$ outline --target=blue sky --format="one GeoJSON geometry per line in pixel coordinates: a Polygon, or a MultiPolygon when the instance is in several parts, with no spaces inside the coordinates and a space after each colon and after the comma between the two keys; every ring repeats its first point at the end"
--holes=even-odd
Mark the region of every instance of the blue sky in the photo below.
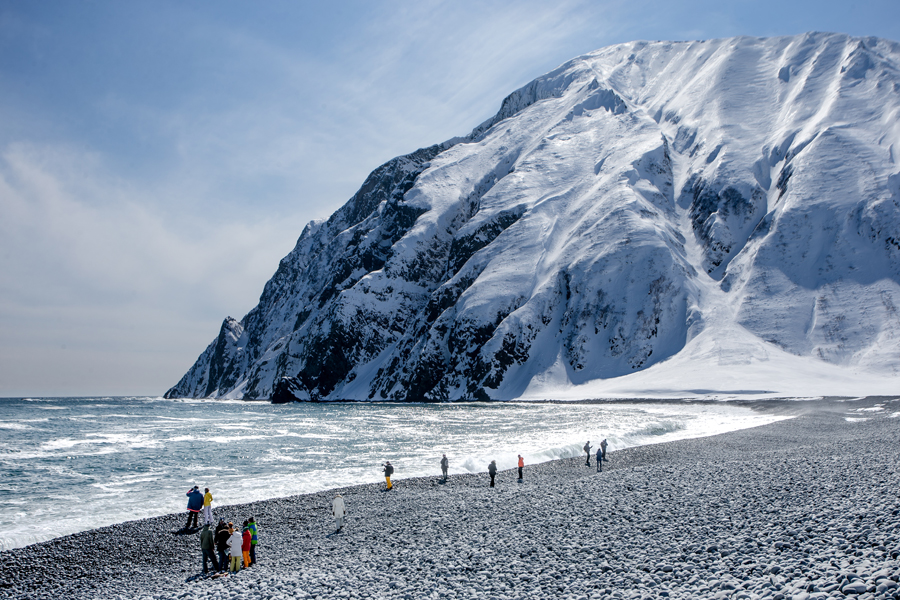
{"type": "Polygon", "coordinates": [[[370,170],[394,156],[465,133],[495,112],[506,94],[570,58],[610,44],[640,39],[684,40],[745,35],[787,35],[817,30],[900,39],[900,2],[682,1],[572,1],[264,2],[97,2],[0,2],[0,396],[160,394],[176,382],[215,336],[225,315],[240,318],[254,306],[263,287],[308,220],[327,217],[353,194],[370,170]]]}

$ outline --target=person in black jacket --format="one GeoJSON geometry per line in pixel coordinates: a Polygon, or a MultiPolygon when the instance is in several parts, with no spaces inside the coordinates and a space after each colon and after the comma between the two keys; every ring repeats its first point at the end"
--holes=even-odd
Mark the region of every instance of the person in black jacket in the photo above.
{"type": "Polygon", "coordinates": [[[228,541],[230,537],[229,527],[221,517],[215,530],[214,539],[219,558],[219,570],[224,571],[228,568],[229,560],[228,552],[229,548],[228,541]]]}
{"type": "Polygon", "coordinates": [[[491,479],[490,483],[490,487],[495,487],[495,478],[497,471],[496,461],[492,460],[489,465],[488,470],[491,479]]]}
{"type": "Polygon", "coordinates": [[[391,465],[390,461],[386,461],[383,466],[383,471],[385,476],[386,482],[386,490],[392,490],[391,475],[393,474],[394,470],[393,466],[391,465]]]}
{"type": "Polygon", "coordinates": [[[449,461],[444,453],[440,463],[443,476],[443,480],[446,481],[448,477],[448,473],[449,461]]]}

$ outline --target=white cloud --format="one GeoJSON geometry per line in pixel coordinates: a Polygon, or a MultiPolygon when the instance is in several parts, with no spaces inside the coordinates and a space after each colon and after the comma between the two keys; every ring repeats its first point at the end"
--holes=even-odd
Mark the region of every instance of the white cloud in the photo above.
{"type": "Polygon", "coordinates": [[[81,156],[68,149],[17,145],[7,149],[0,162],[0,253],[2,259],[0,335],[0,395],[47,388],[48,381],[59,382],[58,373],[72,372],[65,379],[70,393],[90,393],[99,389],[160,393],[177,380],[215,334],[220,320],[230,312],[239,317],[254,305],[264,283],[276,269],[279,258],[289,251],[303,223],[289,219],[231,220],[227,214],[214,214],[206,218],[153,211],[155,190],[137,190],[106,172],[96,156],[81,156]],[[110,369],[81,370],[91,356],[114,356],[110,369]],[[154,372],[155,391],[142,374],[154,372]],[[25,358],[42,357],[38,363],[25,358]]]}
{"type": "MultiPolygon", "coordinates": [[[[413,3],[290,4],[248,15],[244,5],[163,3],[151,9],[123,8],[113,20],[106,9],[79,8],[82,27],[73,30],[62,16],[67,9],[0,13],[0,178],[0,393],[151,393],[173,385],[216,334],[222,317],[246,314],[308,220],[328,216],[354,193],[371,169],[397,155],[467,133],[499,108],[504,95],[570,58],[612,43],[632,40],[796,33],[806,28],[840,29],[846,10],[822,10],[809,22],[806,4],[775,21],[768,17],[776,3],[743,2],[727,10],[709,0],[669,3],[646,0],[586,0],[490,2],[467,0],[425,0],[413,3]]],[[[883,19],[887,5],[869,2],[854,12],[855,26],[868,21],[896,29],[897,20],[883,19]]]]}

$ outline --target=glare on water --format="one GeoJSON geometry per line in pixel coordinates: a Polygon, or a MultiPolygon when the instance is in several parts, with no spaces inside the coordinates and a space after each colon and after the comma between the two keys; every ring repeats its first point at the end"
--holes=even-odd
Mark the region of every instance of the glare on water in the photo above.
{"type": "Polygon", "coordinates": [[[502,469],[515,467],[516,455],[521,453],[529,464],[579,455],[586,440],[594,446],[606,437],[611,450],[648,443],[703,436],[762,424],[778,418],[728,404],[657,404],[635,403],[577,404],[313,404],[273,405],[261,402],[180,400],[153,398],[0,399],[0,549],[6,549],[118,522],[185,510],[185,493],[192,484],[212,488],[215,509],[226,505],[381,480],[381,463],[388,459],[396,466],[395,478],[438,475],[441,453],[449,455],[451,473],[485,471],[491,459],[502,469]]]}

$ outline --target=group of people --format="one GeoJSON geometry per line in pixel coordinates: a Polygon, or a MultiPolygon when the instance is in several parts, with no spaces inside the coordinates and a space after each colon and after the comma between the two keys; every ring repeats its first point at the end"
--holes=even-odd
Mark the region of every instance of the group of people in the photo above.
{"type": "MultiPolygon", "coordinates": [[[[602,472],[602,462],[607,460],[606,456],[606,452],[608,444],[604,438],[597,448],[596,453],[596,460],[597,472],[602,472]]],[[[390,461],[386,461],[382,466],[386,482],[386,490],[392,490],[393,486],[391,481],[391,477],[394,472],[394,468],[390,461]]],[[[495,481],[498,468],[494,459],[488,464],[488,473],[490,477],[490,487],[495,487],[495,481]]],[[[449,461],[445,453],[440,460],[440,465],[444,482],[448,480],[449,461]]],[[[522,455],[517,455],[518,463],[517,461],[518,479],[521,482],[524,478],[524,469],[525,463],[522,455]]],[[[592,448],[589,439],[583,448],[586,454],[586,465],[591,466],[590,461],[592,448]]],[[[341,519],[345,510],[342,498],[340,502],[341,510],[341,519]]],[[[339,523],[338,529],[342,528],[342,523],[339,523]]],[[[336,495],[335,500],[341,496],[336,495]]],[[[337,513],[335,515],[337,519],[337,513]]]]}
{"type": "Polygon", "coordinates": [[[224,518],[220,518],[214,530],[211,529],[213,521],[211,505],[212,497],[209,488],[205,488],[205,494],[201,494],[197,485],[187,492],[188,499],[188,519],[185,530],[197,525],[198,514],[203,513],[203,525],[200,535],[200,545],[203,557],[203,574],[209,574],[209,563],[212,563],[213,572],[236,572],[243,568],[252,566],[257,563],[256,552],[258,544],[258,528],[254,517],[245,520],[239,529],[233,522],[226,523],[224,518]]]}
{"type": "MultiPolygon", "coordinates": [[[[604,438],[597,448],[596,453],[596,466],[597,472],[602,472],[602,462],[607,460],[606,458],[607,440],[604,438]]],[[[590,460],[592,447],[589,440],[588,440],[583,448],[586,454],[586,466],[590,467],[590,460]]]]}
{"type": "Polygon", "coordinates": [[[203,523],[206,525],[212,525],[212,515],[211,506],[213,498],[209,488],[205,488],[205,493],[201,493],[196,485],[187,492],[188,502],[187,508],[188,512],[187,519],[184,529],[186,530],[198,527],[198,517],[202,511],[203,517],[203,523]]]}
{"type": "MultiPolygon", "coordinates": [[[[212,495],[208,487],[202,495],[197,485],[188,491],[188,519],[185,530],[197,525],[198,516],[202,511],[204,524],[200,536],[200,543],[203,554],[203,574],[208,573],[208,563],[211,562],[216,572],[236,572],[243,568],[256,564],[256,549],[258,542],[258,531],[254,516],[243,522],[243,526],[240,530],[232,522],[226,523],[221,517],[214,531],[210,530],[212,523],[212,495]]],[[[342,530],[347,510],[342,494],[336,493],[332,501],[332,512],[338,532],[342,530]]],[[[597,472],[602,472],[602,462],[606,460],[607,439],[604,439],[596,449],[596,462],[597,472]]],[[[395,469],[389,460],[382,465],[386,483],[386,490],[393,490],[391,479],[395,469]]],[[[440,463],[443,479],[446,483],[448,478],[449,462],[447,456],[443,453],[440,463]]],[[[490,487],[495,487],[495,480],[498,470],[496,461],[492,460],[489,465],[490,487]]],[[[523,455],[518,455],[517,469],[519,481],[523,481],[525,464],[523,455]]],[[[586,454],[586,465],[590,466],[591,452],[593,448],[588,440],[583,447],[586,454]]]]}

